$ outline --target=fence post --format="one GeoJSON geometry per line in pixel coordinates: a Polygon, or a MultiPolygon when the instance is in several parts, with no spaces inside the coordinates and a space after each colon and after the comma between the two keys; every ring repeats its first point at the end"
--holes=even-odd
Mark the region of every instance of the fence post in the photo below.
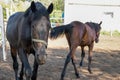
{"type": "Polygon", "coordinates": [[[0,24],[2,37],[2,48],[3,56],[3,60],[6,61],[6,57],[5,44],[5,27],[3,25],[3,10],[1,4],[0,7],[0,24]]]}

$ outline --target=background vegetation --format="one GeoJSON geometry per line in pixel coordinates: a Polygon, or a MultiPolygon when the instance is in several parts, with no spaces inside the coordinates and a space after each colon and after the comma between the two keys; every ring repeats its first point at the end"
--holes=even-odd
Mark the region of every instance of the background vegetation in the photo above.
{"type": "MultiPolygon", "coordinates": [[[[0,0],[0,6],[1,4],[3,8],[4,18],[5,20],[6,18],[6,9],[13,11],[13,13],[19,11],[25,11],[29,6],[31,2],[32,1],[34,1],[32,0],[0,0]]],[[[54,9],[51,15],[50,14],[51,20],[52,23],[55,23],[56,26],[56,23],[63,23],[62,15],[64,11],[64,0],[34,0],[35,1],[40,1],[44,6],[45,4],[46,8],[51,4],[49,3],[53,3],[54,5],[54,9]]],[[[120,32],[116,30],[117,31],[113,31],[112,34],[114,36],[120,36],[120,32]]],[[[109,31],[102,31],[101,34],[104,35],[111,35],[111,32],[109,31]]]]}
{"type": "MultiPolygon", "coordinates": [[[[3,8],[4,18],[6,18],[6,9],[11,10],[13,13],[19,11],[25,11],[29,6],[31,1],[34,1],[32,0],[0,0],[0,6],[1,4],[3,8]]],[[[62,14],[64,10],[64,0],[33,0],[36,1],[40,1],[44,6],[45,4],[46,8],[50,5],[51,1],[54,5],[54,10],[52,14],[49,16],[52,18],[61,18],[62,16],[62,14]]],[[[62,20],[57,19],[53,19],[55,20],[52,20],[52,22],[62,22],[62,20]]]]}
{"type": "Polygon", "coordinates": [[[113,31],[112,30],[112,34],[110,31],[101,31],[102,36],[103,35],[112,36],[120,36],[120,32],[117,30],[113,31]]]}

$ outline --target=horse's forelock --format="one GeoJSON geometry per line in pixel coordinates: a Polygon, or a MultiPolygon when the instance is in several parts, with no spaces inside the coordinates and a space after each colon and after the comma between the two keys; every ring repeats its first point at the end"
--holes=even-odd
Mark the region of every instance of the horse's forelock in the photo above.
{"type": "MultiPolygon", "coordinates": [[[[45,7],[42,3],[38,2],[36,2],[35,1],[36,11],[40,11],[38,12],[42,13],[44,12],[45,14],[47,11],[45,7]]],[[[30,15],[31,15],[32,11],[31,8],[31,6],[25,11],[24,16],[26,17],[30,15]]]]}

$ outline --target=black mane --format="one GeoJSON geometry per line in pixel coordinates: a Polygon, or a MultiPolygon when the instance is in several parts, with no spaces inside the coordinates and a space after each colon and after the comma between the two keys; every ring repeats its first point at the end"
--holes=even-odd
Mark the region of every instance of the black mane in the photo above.
{"type": "Polygon", "coordinates": [[[96,32],[98,32],[101,28],[99,24],[97,23],[89,22],[84,23],[87,24],[90,28],[95,29],[96,32]]]}

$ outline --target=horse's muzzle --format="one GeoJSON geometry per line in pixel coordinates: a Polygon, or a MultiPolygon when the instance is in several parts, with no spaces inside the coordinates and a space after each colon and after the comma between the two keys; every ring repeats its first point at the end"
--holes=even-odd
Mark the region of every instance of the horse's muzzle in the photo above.
{"type": "Polygon", "coordinates": [[[39,64],[42,65],[46,63],[46,56],[45,56],[41,58],[39,64]]]}
{"type": "Polygon", "coordinates": [[[36,58],[37,63],[40,65],[42,65],[46,63],[47,56],[45,55],[37,55],[36,58]]]}
{"type": "Polygon", "coordinates": [[[99,39],[95,39],[95,42],[98,43],[99,41],[99,39]]]}

